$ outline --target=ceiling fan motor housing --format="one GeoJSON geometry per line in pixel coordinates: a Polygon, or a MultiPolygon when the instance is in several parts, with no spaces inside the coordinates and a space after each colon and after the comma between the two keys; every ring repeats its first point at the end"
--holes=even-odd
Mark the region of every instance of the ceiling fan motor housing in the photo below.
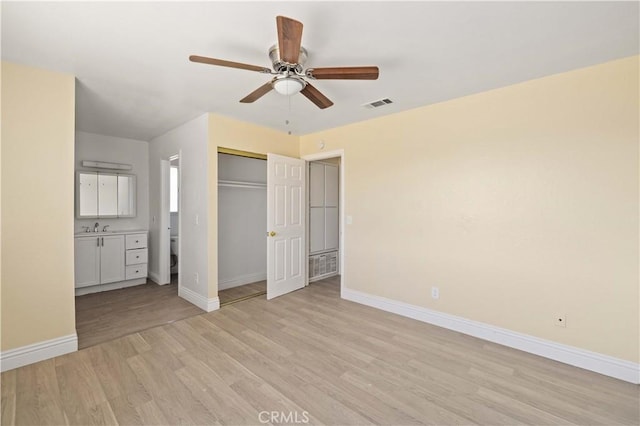
{"type": "Polygon", "coordinates": [[[303,65],[306,63],[308,56],[307,50],[303,47],[301,47],[297,63],[291,64],[281,60],[280,55],[278,44],[274,44],[269,50],[269,57],[272,63],[274,71],[278,73],[292,71],[298,74],[302,74],[303,70],[303,65]]]}

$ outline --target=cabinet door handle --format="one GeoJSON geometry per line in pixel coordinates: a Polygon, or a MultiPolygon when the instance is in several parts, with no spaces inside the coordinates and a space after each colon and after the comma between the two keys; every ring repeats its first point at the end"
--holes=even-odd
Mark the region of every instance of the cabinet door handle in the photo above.
{"type": "Polygon", "coordinates": [[[139,256],[136,256],[136,259],[139,259],[139,256]]]}
{"type": "Polygon", "coordinates": [[[102,242],[101,240],[101,245],[104,246],[104,237],[101,238],[102,242]]]}
{"type": "Polygon", "coordinates": [[[139,240],[134,241],[137,243],[139,243],[139,240]]]}
{"type": "Polygon", "coordinates": [[[100,238],[97,238],[97,247],[101,246],[100,245],[100,238]]]}

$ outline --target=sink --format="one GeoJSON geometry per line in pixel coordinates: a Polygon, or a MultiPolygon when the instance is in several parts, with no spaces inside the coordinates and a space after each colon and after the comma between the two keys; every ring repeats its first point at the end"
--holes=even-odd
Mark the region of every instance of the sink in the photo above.
{"type": "Polygon", "coordinates": [[[75,236],[88,236],[86,237],[95,236],[100,236],[109,235],[119,232],[117,231],[107,231],[103,232],[101,231],[99,232],[83,232],[75,233],[75,236]]]}

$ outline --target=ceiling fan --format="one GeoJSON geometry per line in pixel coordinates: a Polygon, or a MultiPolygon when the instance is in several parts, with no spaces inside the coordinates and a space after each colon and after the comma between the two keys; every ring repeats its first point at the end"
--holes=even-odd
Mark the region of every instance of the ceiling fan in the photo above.
{"type": "Polygon", "coordinates": [[[303,66],[307,58],[307,51],[301,44],[303,24],[293,19],[277,15],[276,20],[277,24],[278,44],[273,46],[269,50],[269,57],[272,61],[273,71],[265,67],[194,55],[189,57],[190,61],[207,64],[241,69],[274,75],[272,79],[242,99],[240,103],[252,103],[274,89],[279,93],[290,96],[297,93],[301,93],[317,106],[322,109],[329,107],[334,103],[308,82],[308,79],[320,80],[325,79],[370,80],[377,80],[380,71],[377,66],[315,68],[308,68],[303,73],[303,66]]]}

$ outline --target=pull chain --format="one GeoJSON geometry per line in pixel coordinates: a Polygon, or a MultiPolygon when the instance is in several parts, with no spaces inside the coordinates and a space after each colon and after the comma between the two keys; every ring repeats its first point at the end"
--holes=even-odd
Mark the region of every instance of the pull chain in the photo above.
{"type": "MultiPolygon", "coordinates": [[[[291,116],[291,96],[288,96],[288,114],[290,118],[291,116]]],[[[286,121],[285,119],[285,124],[288,126],[290,123],[288,119],[286,121]]],[[[287,133],[290,135],[292,134],[291,130],[289,129],[287,133]]]]}

